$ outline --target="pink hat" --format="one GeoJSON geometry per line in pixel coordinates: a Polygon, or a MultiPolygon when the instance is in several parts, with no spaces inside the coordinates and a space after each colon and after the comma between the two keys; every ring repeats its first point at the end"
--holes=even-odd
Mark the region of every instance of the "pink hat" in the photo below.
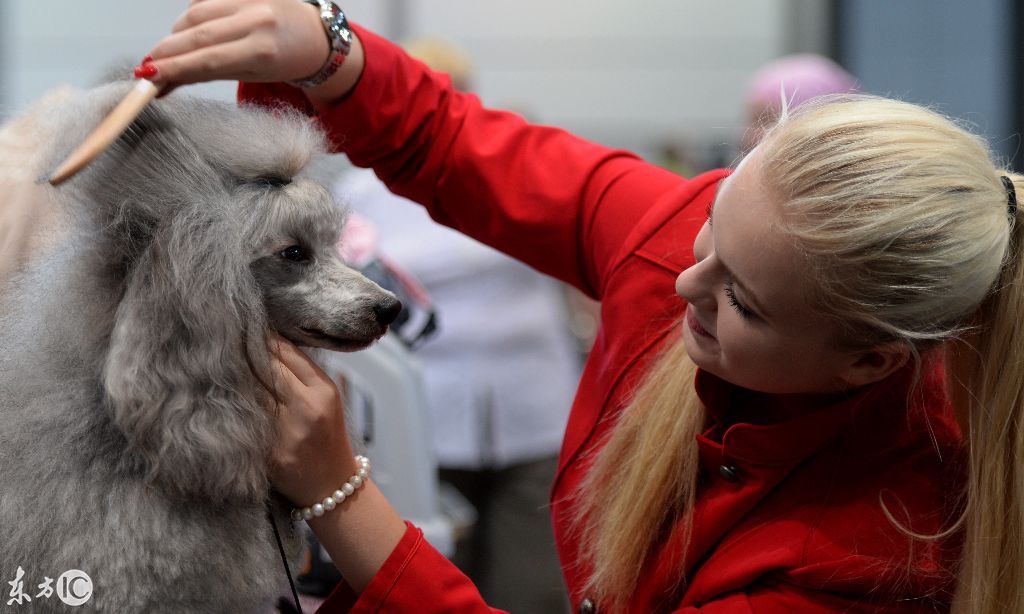
{"type": "Polygon", "coordinates": [[[782,91],[790,101],[789,106],[795,107],[810,99],[823,95],[853,92],[858,90],[857,82],[853,76],[833,61],[822,56],[811,54],[802,54],[783,57],[761,68],[755,75],[748,90],[747,101],[749,105],[762,106],[779,109],[782,91]]]}

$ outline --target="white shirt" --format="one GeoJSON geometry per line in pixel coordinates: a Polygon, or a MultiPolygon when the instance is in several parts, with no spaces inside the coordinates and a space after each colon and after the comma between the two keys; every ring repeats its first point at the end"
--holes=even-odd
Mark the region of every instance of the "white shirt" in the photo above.
{"type": "Polygon", "coordinates": [[[343,176],[333,191],[340,202],[376,225],[380,252],[383,256],[418,279],[427,290],[438,312],[438,332],[415,350],[423,365],[428,401],[431,406],[436,453],[441,467],[473,469],[496,468],[554,455],[558,452],[580,372],[579,360],[568,327],[562,289],[557,282],[500,253],[431,220],[423,207],[390,193],[370,170],[354,169],[343,176]]]}

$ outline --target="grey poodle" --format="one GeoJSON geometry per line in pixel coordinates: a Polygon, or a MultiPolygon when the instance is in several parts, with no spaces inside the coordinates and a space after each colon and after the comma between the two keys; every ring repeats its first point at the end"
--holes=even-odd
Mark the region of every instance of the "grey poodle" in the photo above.
{"type": "MultiPolygon", "coordinates": [[[[309,121],[283,111],[268,111],[175,96],[152,104],[112,148],[78,176],[58,188],[40,188],[40,207],[53,207],[61,219],[61,236],[46,253],[30,254],[29,265],[0,288],[0,572],[5,590],[21,568],[30,611],[69,611],[57,597],[35,597],[39,585],[69,569],[83,570],[93,579],[93,597],[83,608],[107,612],[230,613],[258,611],[287,581],[266,513],[269,490],[267,461],[274,434],[275,386],[266,341],[271,328],[298,344],[347,351],[361,349],[380,337],[401,307],[394,297],[339,261],[335,249],[343,219],[326,191],[302,172],[323,147],[323,136],[309,121]]],[[[121,82],[94,90],[47,112],[44,121],[56,131],[38,174],[49,172],[131,86],[121,82]]],[[[283,505],[274,503],[276,520],[293,556],[299,543],[283,505]]]]}

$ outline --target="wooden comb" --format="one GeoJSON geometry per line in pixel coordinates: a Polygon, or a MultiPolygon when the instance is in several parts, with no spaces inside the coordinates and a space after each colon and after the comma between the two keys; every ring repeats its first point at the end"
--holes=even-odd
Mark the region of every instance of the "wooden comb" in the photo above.
{"type": "Polygon", "coordinates": [[[56,186],[72,177],[109,147],[139,115],[148,103],[156,97],[161,89],[148,80],[141,79],[86,138],[56,169],[47,180],[50,184],[56,186]]]}

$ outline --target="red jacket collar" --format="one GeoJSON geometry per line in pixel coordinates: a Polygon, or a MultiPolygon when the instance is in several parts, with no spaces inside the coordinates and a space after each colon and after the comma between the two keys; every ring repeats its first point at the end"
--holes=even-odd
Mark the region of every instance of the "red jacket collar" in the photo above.
{"type": "MultiPolygon", "coordinates": [[[[862,427],[865,423],[879,427],[896,415],[905,415],[914,374],[912,367],[905,367],[880,382],[845,393],[809,397],[801,402],[806,404],[806,411],[777,421],[772,419],[773,406],[779,402],[776,397],[751,393],[707,372],[699,370],[695,382],[697,393],[707,411],[708,429],[701,438],[704,442],[721,444],[724,457],[755,466],[789,466],[813,455],[855,424],[862,427]],[[733,420],[739,402],[762,405],[767,418],[760,424],[733,420]]],[[[747,413],[761,409],[750,406],[743,408],[747,413]]],[[[792,403],[787,403],[792,415],[792,403]]]]}

